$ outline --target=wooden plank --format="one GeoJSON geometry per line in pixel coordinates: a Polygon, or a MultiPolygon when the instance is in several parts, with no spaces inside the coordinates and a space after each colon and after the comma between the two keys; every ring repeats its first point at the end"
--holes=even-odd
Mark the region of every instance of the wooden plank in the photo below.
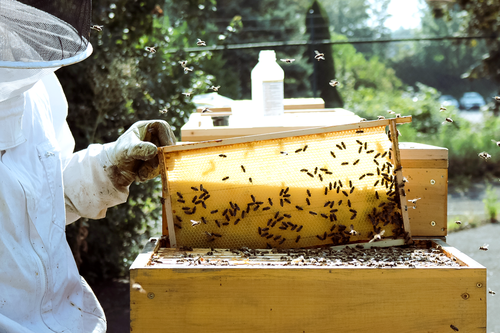
{"type": "Polygon", "coordinates": [[[448,160],[448,149],[446,148],[429,145],[425,144],[410,142],[399,142],[399,147],[401,151],[401,160],[409,159],[418,160],[448,160]]]}
{"type": "MultiPolygon", "coordinates": [[[[408,159],[401,159],[402,164],[403,168],[432,169],[447,169],[448,167],[448,160],[446,159],[430,160],[408,159]]],[[[401,153],[405,151],[400,149],[401,153]]]]}
{"type": "MultiPolygon", "coordinates": [[[[208,141],[185,144],[186,145],[170,146],[160,147],[164,152],[168,152],[203,148],[210,147],[214,147],[232,144],[244,143],[265,140],[286,138],[296,136],[309,135],[348,130],[361,130],[365,128],[380,126],[385,126],[389,125],[390,121],[388,118],[383,120],[365,121],[357,123],[333,126],[309,128],[300,130],[271,133],[239,137],[234,137],[227,139],[212,140],[208,141]]],[[[404,116],[406,117],[394,118],[395,123],[407,123],[411,122],[411,116],[404,116]]],[[[267,132],[269,132],[269,127],[263,129],[267,132]]]]}
{"type": "Polygon", "coordinates": [[[168,155],[163,153],[162,148],[158,148],[159,165],[161,172],[160,172],[162,180],[162,235],[169,237],[170,243],[173,248],[177,246],[175,231],[174,221],[172,211],[171,195],[168,189],[168,178],[167,176],[165,159],[168,158],[168,155]]]}
{"type": "Polygon", "coordinates": [[[486,269],[485,267],[476,261],[466,255],[457,249],[449,245],[444,241],[439,239],[433,239],[433,242],[442,249],[447,256],[451,258],[456,258],[458,262],[471,268],[486,269]]]}
{"type": "Polygon", "coordinates": [[[222,267],[218,269],[188,268],[164,269],[131,269],[131,285],[138,283],[143,287],[143,293],[131,288],[131,331],[136,332],[240,332],[331,332],[333,326],[337,332],[452,332],[450,325],[454,325],[462,332],[486,332],[486,270],[475,268],[398,269],[316,268],[311,269],[293,268],[282,269],[222,267]]]}
{"type": "Polygon", "coordinates": [[[398,140],[398,131],[396,127],[397,123],[395,119],[391,119],[389,126],[390,130],[390,136],[392,144],[393,161],[394,167],[394,171],[396,175],[397,187],[399,191],[399,195],[402,215],[403,219],[404,229],[409,238],[405,237],[405,241],[408,242],[410,241],[412,236],[410,222],[409,223],[407,204],[406,194],[405,187],[405,182],[403,182],[403,178],[401,161],[398,140]]]}
{"type": "Polygon", "coordinates": [[[415,169],[403,168],[403,174],[408,180],[405,186],[406,192],[408,199],[422,198],[417,201],[416,205],[408,204],[408,214],[413,236],[446,236],[447,232],[447,207],[448,169],[415,169]]]}

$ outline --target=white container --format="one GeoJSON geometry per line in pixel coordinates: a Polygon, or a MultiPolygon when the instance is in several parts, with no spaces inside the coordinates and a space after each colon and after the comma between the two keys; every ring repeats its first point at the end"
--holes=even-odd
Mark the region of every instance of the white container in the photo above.
{"type": "Polygon", "coordinates": [[[281,116],[284,112],[284,72],[283,70],[276,61],[276,53],[272,50],[261,50],[259,56],[259,61],[253,69],[251,73],[252,89],[252,99],[257,115],[268,116],[281,116]]]}

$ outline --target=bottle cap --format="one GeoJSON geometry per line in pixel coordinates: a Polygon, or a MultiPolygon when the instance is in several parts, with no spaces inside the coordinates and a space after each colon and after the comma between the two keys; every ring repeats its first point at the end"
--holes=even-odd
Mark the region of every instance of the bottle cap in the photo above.
{"type": "Polygon", "coordinates": [[[261,50],[259,54],[259,61],[275,61],[276,59],[276,54],[274,50],[261,50]]]}

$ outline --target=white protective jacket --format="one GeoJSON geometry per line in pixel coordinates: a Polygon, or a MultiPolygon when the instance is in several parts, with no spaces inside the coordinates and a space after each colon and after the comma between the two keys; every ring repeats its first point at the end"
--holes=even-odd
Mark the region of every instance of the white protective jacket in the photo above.
{"type": "Polygon", "coordinates": [[[65,225],[74,221],[81,216],[92,218],[103,218],[107,208],[125,201],[129,193],[117,191],[104,172],[103,165],[109,163],[101,145],[91,145],[85,150],[73,154],[74,141],[66,122],[67,104],[61,87],[55,75],[51,74],[40,81],[23,94],[0,103],[0,333],[91,332],[106,332],[106,321],[103,311],[91,289],[79,274],[65,235],[65,225]]]}

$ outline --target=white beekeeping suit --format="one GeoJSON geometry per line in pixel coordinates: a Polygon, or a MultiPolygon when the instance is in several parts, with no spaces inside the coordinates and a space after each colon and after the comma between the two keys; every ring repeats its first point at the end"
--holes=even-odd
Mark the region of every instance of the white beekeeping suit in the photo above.
{"type": "Polygon", "coordinates": [[[79,274],[65,235],[65,225],[81,217],[103,218],[107,208],[126,201],[129,185],[134,181],[143,181],[158,175],[156,146],[145,139],[160,145],[175,144],[175,139],[167,123],[163,121],[144,121],[134,124],[115,142],[103,145],[91,145],[85,150],[73,154],[74,140],[66,123],[67,105],[62,88],[53,72],[61,66],[84,60],[92,51],[87,39],[90,25],[90,0],[77,0],[73,3],[69,0],[51,1],[33,0],[33,7],[28,1],[0,0],[0,318],[0,333],[91,332],[106,332],[106,322],[104,313],[92,291],[79,274]],[[76,28],[63,19],[75,8],[80,10],[74,21],[76,28]],[[55,10],[54,15],[42,9],[55,10]]]}

